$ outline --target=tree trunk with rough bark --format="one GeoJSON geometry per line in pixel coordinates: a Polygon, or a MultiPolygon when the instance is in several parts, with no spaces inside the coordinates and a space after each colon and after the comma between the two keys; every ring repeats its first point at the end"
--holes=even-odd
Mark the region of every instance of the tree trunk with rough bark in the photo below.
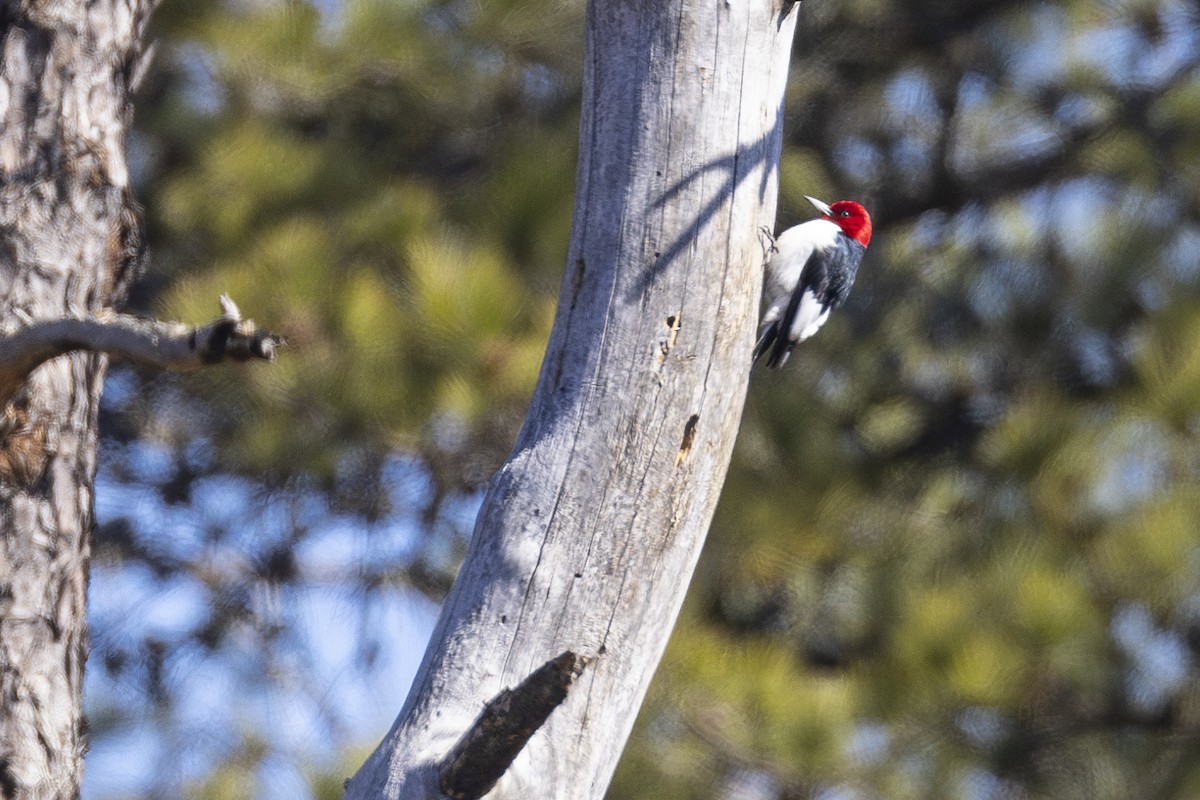
{"type": "Polygon", "coordinates": [[[722,486],[744,403],[764,256],[760,228],[774,222],[784,92],[796,12],[790,0],[689,1],[591,0],[587,14],[584,89],[574,225],[557,317],[531,407],[513,453],[490,487],[468,552],[407,701],[389,734],[348,785],[347,798],[472,798],[599,798],[603,795],[678,613],[722,486]]]}
{"type": "MultiPolygon", "coordinates": [[[[6,335],[37,321],[99,311],[122,301],[141,254],[138,210],[130,194],[124,147],[132,82],[140,61],[142,36],[152,2],[133,0],[50,0],[43,2],[4,2],[0,12],[0,330],[6,335]]],[[[4,408],[0,461],[0,789],[3,798],[77,798],[86,736],[81,703],[83,668],[87,656],[86,607],[98,401],[105,369],[105,357],[78,352],[48,361],[33,372],[4,408]]]]}
{"type": "Polygon", "coordinates": [[[210,325],[196,328],[115,314],[145,255],[140,232],[141,216],[130,190],[124,147],[132,112],[130,97],[143,67],[143,41],[155,0],[45,0],[0,3],[0,797],[32,800],[79,797],[87,730],[82,708],[83,670],[87,655],[86,607],[96,459],[98,406],[108,353],[169,369],[191,370],[227,359],[271,359],[280,340],[243,319],[231,300],[222,297],[222,315],[210,325]]]}

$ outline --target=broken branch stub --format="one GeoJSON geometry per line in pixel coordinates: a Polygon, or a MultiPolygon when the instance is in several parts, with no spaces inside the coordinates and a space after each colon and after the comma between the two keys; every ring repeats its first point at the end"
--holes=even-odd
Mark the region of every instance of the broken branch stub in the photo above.
{"type": "Polygon", "coordinates": [[[569,689],[590,661],[588,657],[567,650],[536,670],[516,687],[502,691],[486,704],[483,711],[442,762],[439,772],[441,790],[453,800],[478,800],[494,787],[521,751],[554,710],[566,699],[569,689]]]}
{"type": "Polygon", "coordinates": [[[259,331],[253,320],[243,319],[238,308],[228,296],[221,297],[222,316],[207,325],[193,326],[108,312],[87,316],[73,316],[44,320],[30,320],[22,327],[0,337],[0,408],[12,400],[34,369],[53,358],[75,351],[104,353],[113,357],[172,371],[192,371],[223,361],[273,360],[279,348],[286,343],[282,337],[267,331],[259,331]]]}

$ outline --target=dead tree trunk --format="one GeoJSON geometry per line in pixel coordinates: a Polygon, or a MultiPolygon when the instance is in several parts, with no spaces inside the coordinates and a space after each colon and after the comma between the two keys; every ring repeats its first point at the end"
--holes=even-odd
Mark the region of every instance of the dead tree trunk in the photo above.
{"type": "Polygon", "coordinates": [[[603,795],[677,615],[722,486],[744,402],[764,254],[759,227],[773,223],[784,92],[795,13],[791,0],[692,1],[590,0],[587,16],[584,89],[575,220],[557,317],[531,408],[512,455],[489,488],[470,548],[408,699],[389,735],[348,785],[347,798],[479,798],[502,775],[490,798],[598,798],[603,795]]]}

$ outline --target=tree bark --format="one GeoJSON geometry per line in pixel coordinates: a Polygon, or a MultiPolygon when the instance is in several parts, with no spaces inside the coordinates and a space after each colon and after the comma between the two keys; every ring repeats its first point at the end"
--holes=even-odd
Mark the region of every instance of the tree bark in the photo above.
{"type": "MultiPolygon", "coordinates": [[[[131,110],[129,95],[140,64],[142,38],[153,0],[51,0],[20,2],[0,4],[0,333],[7,335],[39,321],[94,313],[120,303],[140,258],[139,212],[131,196],[123,141],[131,110]]],[[[5,798],[77,798],[86,738],[81,702],[83,668],[87,653],[85,616],[96,447],[96,418],[105,365],[104,356],[78,352],[50,360],[34,370],[4,409],[0,457],[0,794],[5,798]]]]}
{"type": "Polygon", "coordinates": [[[796,5],[786,0],[726,0],[722,2],[591,0],[587,14],[584,89],[574,225],[558,312],[532,405],[513,453],[489,488],[467,556],[445,606],[413,688],[393,728],[346,788],[348,799],[444,797],[437,777],[454,747],[494,702],[565,650],[589,659],[587,668],[488,796],[496,798],[598,798],[603,795],[677,615],[719,495],[744,404],[761,279],[763,248],[759,230],[774,219],[784,93],[796,5]]]}

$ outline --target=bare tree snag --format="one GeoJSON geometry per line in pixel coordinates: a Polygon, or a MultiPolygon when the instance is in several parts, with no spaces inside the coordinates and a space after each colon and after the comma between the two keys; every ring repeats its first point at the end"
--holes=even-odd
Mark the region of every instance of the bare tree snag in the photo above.
{"type": "Polygon", "coordinates": [[[761,281],[760,227],[773,223],[783,122],[782,109],[795,13],[786,0],[740,0],[727,2],[590,0],[587,13],[584,88],[574,225],[558,312],[534,398],[514,451],[489,488],[470,547],[408,698],[389,734],[346,787],[350,799],[444,797],[438,769],[489,700],[565,649],[594,659],[563,703],[531,737],[488,798],[602,798],[676,618],[722,486],[744,403],[761,281]]]}
{"type": "Polygon", "coordinates": [[[486,705],[480,716],[454,747],[443,762],[439,771],[441,790],[453,800],[477,800],[485,795],[503,775],[534,734],[565,699],[570,688],[591,660],[568,650],[544,664],[513,689],[506,689],[486,705]]]}

